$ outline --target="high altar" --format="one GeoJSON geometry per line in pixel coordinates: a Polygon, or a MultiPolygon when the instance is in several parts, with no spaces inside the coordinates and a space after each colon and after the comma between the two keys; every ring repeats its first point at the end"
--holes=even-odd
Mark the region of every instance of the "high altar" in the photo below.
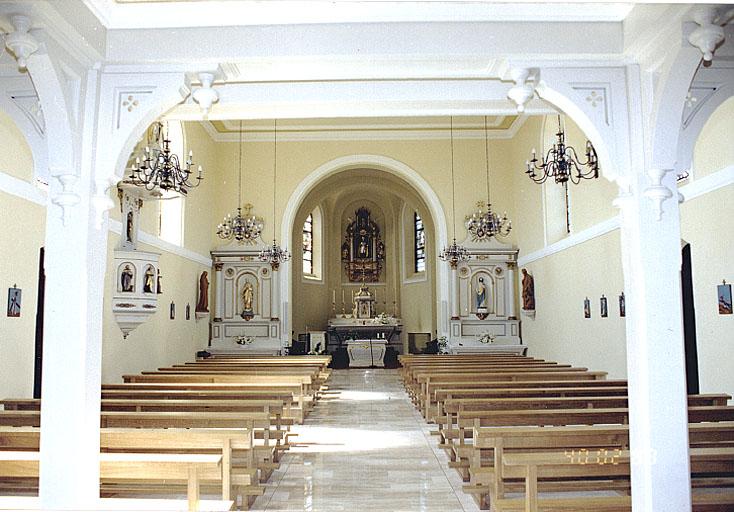
{"type": "Polygon", "coordinates": [[[496,240],[496,238],[480,241],[469,238],[464,243],[472,258],[451,269],[450,336],[448,343],[449,353],[489,352],[494,351],[525,353],[527,347],[521,341],[515,294],[518,285],[517,260],[518,250],[496,240]],[[481,343],[480,338],[486,333],[495,339],[490,343],[481,343]]]}
{"type": "Polygon", "coordinates": [[[378,315],[376,309],[376,302],[373,294],[367,285],[363,283],[359,291],[353,296],[351,313],[339,315],[328,321],[329,347],[332,351],[345,345],[350,359],[350,367],[384,366],[383,359],[387,347],[394,340],[399,342],[402,325],[400,318],[388,315],[384,312],[378,315]]]}

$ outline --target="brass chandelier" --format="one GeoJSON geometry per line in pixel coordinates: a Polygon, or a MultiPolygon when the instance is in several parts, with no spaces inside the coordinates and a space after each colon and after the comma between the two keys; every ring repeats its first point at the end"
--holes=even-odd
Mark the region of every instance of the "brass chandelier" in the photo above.
{"type": "Polygon", "coordinates": [[[195,183],[190,180],[192,174],[193,152],[190,150],[183,167],[178,156],[170,151],[170,140],[167,135],[162,135],[163,127],[162,123],[157,122],[152,126],[153,140],[157,147],[146,146],[142,162],[140,157],[136,157],[135,163],[132,167],[127,182],[151,191],[157,188],[166,191],[171,190],[186,195],[187,189],[197,187],[203,179],[203,168],[199,165],[195,183]],[[163,136],[162,149],[160,145],[160,136],[163,136]]]}
{"type": "Polygon", "coordinates": [[[459,263],[469,260],[470,256],[468,250],[462,245],[456,243],[456,223],[455,200],[454,162],[453,126],[453,117],[450,117],[450,124],[451,158],[452,199],[453,225],[453,240],[451,245],[443,248],[439,256],[440,259],[449,263],[452,269],[456,269],[459,263]]]}
{"type": "Polygon", "coordinates": [[[586,161],[580,161],[576,151],[573,147],[566,145],[565,136],[561,124],[560,114],[558,122],[557,142],[548,151],[545,157],[538,160],[535,149],[532,150],[532,159],[526,162],[526,173],[535,183],[542,184],[552,177],[556,183],[565,185],[570,181],[574,184],[579,184],[582,179],[594,179],[599,177],[599,166],[597,154],[595,149],[590,141],[586,140],[586,161]],[[585,166],[588,170],[581,171],[585,166]],[[538,175],[535,171],[542,171],[538,175]]]}
{"type": "Polygon", "coordinates": [[[237,210],[235,215],[228,214],[221,223],[217,226],[217,234],[221,239],[228,240],[234,239],[240,244],[255,244],[260,236],[263,228],[263,218],[250,213],[253,206],[249,203],[243,206],[246,214],[242,215],[241,199],[242,179],[242,120],[239,121],[239,160],[238,205],[237,210]]]}
{"type": "Polygon", "coordinates": [[[511,221],[508,220],[506,213],[503,213],[502,217],[492,211],[490,197],[490,187],[488,140],[487,117],[484,115],[485,149],[485,159],[486,175],[487,197],[486,203],[482,201],[477,203],[478,210],[466,218],[465,226],[474,241],[488,241],[493,237],[505,237],[511,232],[511,221]]]}
{"type": "Polygon", "coordinates": [[[273,238],[272,245],[262,251],[259,255],[260,261],[269,263],[274,271],[278,269],[281,263],[290,260],[291,255],[287,250],[282,248],[277,244],[276,237],[276,186],[277,182],[276,178],[277,174],[277,119],[274,122],[274,159],[273,182],[273,238]]]}

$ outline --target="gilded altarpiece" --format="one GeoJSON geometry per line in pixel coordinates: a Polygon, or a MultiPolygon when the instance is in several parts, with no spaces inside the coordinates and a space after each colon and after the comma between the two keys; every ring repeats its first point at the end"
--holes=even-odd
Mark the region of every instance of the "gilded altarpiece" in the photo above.
{"type": "Polygon", "coordinates": [[[497,351],[512,351],[524,354],[525,349],[520,336],[520,323],[517,316],[516,294],[518,279],[516,262],[518,250],[492,239],[487,242],[476,242],[468,240],[463,243],[472,256],[469,260],[460,264],[454,273],[454,300],[458,302],[453,308],[454,313],[450,321],[451,335],[449,350],[455,353],[497,351]],[[486,334],[491,335],[495,340],[490,343],[480,343],[479,338],[486,334]]]}
{"type": "Polygon", "coordinates": [[[378,282],[382,271],[385,258],[385,246],[381,236],[380,227],[372,220],[370,211],[366,207],[361,207],[356,210],[354,219],[349,219],[341,249],[341,258],[347,278],[351,282],[378,282]]]}
{"type": "Polygon", "coordinates": [[[209,350],[213,352],[262,354],[278,355],[281,351],[280,336],[281,323],[277,313],[279,297],[277,283],[277,272],[273,272],[270,265],[259,260],[258,255],[265,245],[261,244],[244,247],[233,244],[211,253],[214,266],[214,318],[211,323],[211,345],[209,350]]]}

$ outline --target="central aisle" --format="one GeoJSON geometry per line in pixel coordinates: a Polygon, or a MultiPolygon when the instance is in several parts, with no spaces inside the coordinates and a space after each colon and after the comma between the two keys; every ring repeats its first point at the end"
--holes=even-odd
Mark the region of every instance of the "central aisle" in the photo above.
{"type": "Polygon", "coordinates": [[[401,383],[397,370],[372,369],[366,370],[334,370],[328,384],[333,394],[327,394],[307,418],[305,425],[293,427],[298,436],[293,441],[293,446],[282,459],[281,468],[273,473],[265,494],[256,501],[253,510],[354,511],[435,511],[446,512],[479,510],[471,498],[461,490],[462,483],[456,471],[448,468],[446,455],[437,446],[437,438],[430,435],[428,427],[410,401],[401,383]]]}

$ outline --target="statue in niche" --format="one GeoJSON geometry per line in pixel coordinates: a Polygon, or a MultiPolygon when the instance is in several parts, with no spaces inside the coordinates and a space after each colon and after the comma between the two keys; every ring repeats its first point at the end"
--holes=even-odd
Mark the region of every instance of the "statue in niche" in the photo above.
{"type": "Polygon", "coordinates": [[[133,243],[133,213],[132,211],[128,211],[127,215],[126,224],[126,238],[127,242],[132,243],[133,243]]]}
{"type": "Polygon", "coordinates": [[[121,292],[134,292],[134,274],[130,266],[126,264],[121,273],[120,280],[121,292]]]}
{"type": "Polygon", "coordinates": [[[531,311],[535,310],[534,284],[534,280],[533,276],[528,273],[526,269],[522,269],[521,271],[523,275],[522,280],[522,299],[523,303],[522,308],[524,310],[531,311]]]}
{"type": "Polygon", "coordinates": [[[477,311],[487,310],[487,292],[483,277],[479,277],[478,282],[476,293],[476,307],[477,311]]]}
{"type": "Polygon", "coordinates": [[[157,277],[157,294],[162,294],[162,276],[159,270],[157,277]]]}
{"type": "Polygon", "coordinates": [[[208,273],[207,271],[203,271],[200,277],[199,282],[199,294],[197,303],[196,308],[196,312],[208,313],[208,287],[209,289],[208,273]]]}
{"type": "Polygon", "coordinates": [[[249,320],[254,317],[253,304],[254,295],[254,291],[252,283],[246,282],[242,292],[243,310],[240,316],[246,320],[249,320]]]}
{"type": "Polygon", "coordinates": [[[155,276],[155,272],[152,266],[148,266],[145,273],[144,287],[143,290],[146,293],[155,293],[155,284],[156,280],[155,276]]]}

